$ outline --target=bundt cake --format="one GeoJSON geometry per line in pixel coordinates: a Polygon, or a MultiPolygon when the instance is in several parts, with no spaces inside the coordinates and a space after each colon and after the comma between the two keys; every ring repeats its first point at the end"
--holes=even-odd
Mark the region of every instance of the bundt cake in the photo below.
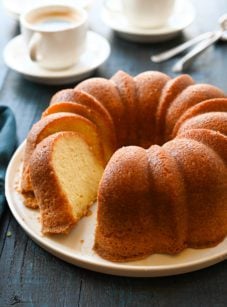
{"type": "Polygon", "coordinates": [[[44,233],[67,233],[86,212],[98,193],[98,208],[94,250],[102,257],[112,261],[126,261],[143,258],[154,253],[176,254],[188,247],[199,248],[214,246],[224,239],[227,234],[227,99],[221,90],[209,84],[195,84],[191,76],[183,75],[173,79],[163,73],[150,71],[133,77],[120,70],[109,80],[102,78],[93,78],[83,81],[73,89],[67,89],[57,92],[52,98],[40,121],[33,126],[27,138],[22,179],[22,192],[28,200],[33,193],[35,202],[27,201],[27,206],[39,206],[44,233]]]}

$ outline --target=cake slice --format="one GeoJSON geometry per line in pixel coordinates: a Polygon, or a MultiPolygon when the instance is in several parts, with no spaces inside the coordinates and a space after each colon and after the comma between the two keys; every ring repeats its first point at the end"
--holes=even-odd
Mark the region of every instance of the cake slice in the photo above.
{"type": "Polygon", "coordinates": [[[97,130],[102,142],[104,153],[104,158],[107,163],[113,153],[116,149],[116,140],[115,133],[113,133],[113,129],[110,129],[109,123],[101,113],[94,109],[90,108],[85,105],[74,102],[67,101],[65,102],[59,102],[51,105],[47,108],[43,114],[43,117],[53,114],[61,112],[67,112],[77,114],[86,118],[95,124],[97,128],[97,130]]]}
{"type": "Polygon", "coordinates": [[[30,160],[31,180],[34,191],[40,210],[42,229],[43,234],[60,233],[68,233],[69,231],[77,221],[87,214],[89,208],[96,199],[99,182],[103,172],[103,166],[97,158],[91,147],[87,140],[79,134],[74,132],[59,132],[44,139],[35,149],[30,160]]]}
{"type": "MultiPolygon", "coordinates": [[[[100,142],[97,132],[96,126],[92,122],[85,118],[79,115],[68,113],[59,112],[61,113],[52,114],[43,118],[34,125],[33,126],[27,138],[24,158],[23,173],[21,186],[22,193],[32,192],[33,188],[31,184],[29,170],[29,162],[33,152],[37,145],[44,139],[50,135],[58,132],[65,131],[73,131],[79,133],[87,139],[92,149],[95,153],[97,158],[105,165],[105,163],[103,160],[103,149],[100,142]]],[[[31,201],[27,202],[25,199],[25,204],[29,207],[34,207],[31,201]]]]}
{"type": "Polygon", "coordinates": [[[50,102],[50,107],[42,114],[45,116],[51,113],[60,112],[77,112],[75,108],[79,109],[79,104],[82,108],[87,110],[86,114],[77,113],[82,115],[92,121],[100,130],[101,135],[103,139],[104,152],[108,160],[117,147],[116,133],[113,120],[108,111],[96,98],[83,91],[80,91],[72,89],[66,89],[56,93],[52,98],[50,102]],[[64,102],[74,103],[78,107],[67,107],[60,104],[64,102]]]}

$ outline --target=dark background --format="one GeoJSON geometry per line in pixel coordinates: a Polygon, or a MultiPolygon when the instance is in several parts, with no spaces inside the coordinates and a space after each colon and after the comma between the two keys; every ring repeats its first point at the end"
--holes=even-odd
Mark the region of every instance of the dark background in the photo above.
{"type": "MultiPolygon", "coordinates": [[[[20,306],[174,306],[227,306],[227,261],[222,262],[206,269],[195,272],[177,276],[157,278],[129,278],[110,276],[89,271],[66,263],[56,258],[39,247],[29,238],[7,210],[0,222],[0,307],[15,305],[20,306]],[[9,230],[13,234],[9,237],[5,236],[9,230]]],[[[134,75],[146,70],[159,70],[172,76],[177,76],[170,70],[176,59],[161,64],[155,64],[149,61],[150,55],[176,45],[200,33],[218,28],[217,20],[220,15],[227,12],[227,0],[193,0],[197,13],[195,21],[183,34],[168,42],[156,44],[139,44],[128,42],[115,35],[102,23],[98,4],[90,13],[90,25],[92,29],[105,36],[110,41],[112,50],[110,58],[98,70],[95,75],[109,78],[119,69],[134,75]]],[[[32,124],[39,119],[41,113],[48,104],[50,98],[60,87],[39,85],[25,80],[18,74],[8,69],[5,65],[1,56],[0,61],[0,103],[10,106],[16,114],[18,138],[19,144],[23,141],[32,124]]],[[[194,79],[198,82],[212,83],[227,92],[227,43],[219,42],[201,55],[186,72],[191,74],[194,79]]],[[[19,33],[19,28],[17,23],[5,13],[1,6],[0,15],[0,45],[1,51],[11,38],[19,33]]]]}

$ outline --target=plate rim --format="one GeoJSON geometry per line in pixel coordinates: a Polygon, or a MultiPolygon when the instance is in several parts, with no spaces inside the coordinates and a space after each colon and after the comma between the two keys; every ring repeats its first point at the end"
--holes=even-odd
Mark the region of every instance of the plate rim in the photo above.
{"type": "MultiPolygon", "coordinates": [[[[164,31],[159,32],[161,28],[155,29],[145,29],[134,27],[130,31],[130,28],[120,27],[112,22],[110,21],[109,23],[109,20],[113,20],[106,17],[109,15],[113,14],[121,14],[117,12],[112,12],[104,7],[103,6],[101,16],[104,23],[113,30],[119,33],[126,34],[131,36],[152,37],[172,35],[176,32],[176,34],[183,30],[191,24],[195,18],[196,14],[194,7],[190,1],[186,0],[183,1],[185,2],[190,9],[191,15],[190,21],[188,21],[186,25],[186,22],[185,25],[180,27],[169,29],[170,30],[163,32],[164,31]]],[[[177,1],[181,3],[182,0],[177,1]]]]}
{"type": "Polygon", "coordinates": [[[83,74],[93,71],[103,64],[109,57],[111,52],[111,48],[109,43],[106,38],[105,38],[101,35],[93,31],[89,30],[87,33],[89,37],[95,37],[102,41],[102,45],[103,47],[105,43],[105,57],[103,54],[103,58],[98,61],[90,67],[83,70],[79,72],[74,71],[76,72],[71,73],[69,72],[65,74],[58,76],[43,76],[42,74],[38,75],[37,74],[35,75],[27,71],[22,71],[22,70],[11,63],[10,63],[8,54],[7,53],[8,50],[15,41],[22,40],[22,35],[20,34],[14,37],[8,42],[4,48],[3,53],[3,58],[5,63],[9,68],[18,73],[32,78],[35,80],[35,79],[46,80],[53,80],[59,81],[62,79],[77,77],[78,77],[83,74]]]}
{"type": "MultiPolygon", "coordinates": [[[[15,165],[20,166],[16,163],[22,158],[26,140],[19,145],[19,146],[12,157],[7,168],[5,180],[5,193],[8,205],[14,217],[21,227],[34,242],[53,255],[71,264],[100,273],[104,273],[110,275],[134,277],[148,277],[171,276],[191,272],[208,267],[217,263],[227,260],[227,251],[223,251],[218,254],[212,255],[211,257],[207,256],[201,259],[185,263],[155,266],[129,265],[125,266],[123,262],[118,263],[107,261],[107,263],[98,263],[89,259],[84,259],[76,255],[72,256],[70,252],[66,251],[62,251],[56,246],[51,246],[41,239],[44,237],[38,235],[31,229],[29,227],[17,211],[13,202],[10,192],[10,175],[15,165]]],[[[227,237],[220,243],[227,243],[227,237]]]]}

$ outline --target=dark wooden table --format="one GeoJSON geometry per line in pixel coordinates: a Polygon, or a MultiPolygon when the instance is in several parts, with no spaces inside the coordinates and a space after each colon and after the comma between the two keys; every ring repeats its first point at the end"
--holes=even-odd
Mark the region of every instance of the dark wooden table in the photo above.
{"type": "MultiPolygon", "coordinates": [[[[0,307],[13,305],[20,306],[173,306],[227,306],[227,261],[199,271],[177,276],[145,279],[110,276],[89,271],[66,263],[56,258],[39,247],[29,238],[7,210],[0,222],[0,307]],[[12,233],[11,237],[6,236],[8,231],[12,233]]],[[[193,1],[197,11],[197,17],[194,23],[181,35],[171,41],[158,44],[137,44],[128,42],[115,35],[101,22],[98,8],[94,7],[90,15],[92,29],[104,35],[111,42],[112,52],[107,62],[98,69],[95,76],[111,77],[119,68],[133,75],[146,70],[159,70],[174,76],[170,69],[175,61],[174,59],[162,64],[154,64],[149,61],[150,54],[158,52],[175,45],[199,33],[217,28],[217,20],[219,16],[227,11],[227,0],[203,0],[197,1],[193,1]]],[[[25,80],[18,74],[6,68],[1,57],[0,62],[0,103],[10,106],[15,113],[17,122],[18,143],[22,142],[32,124],[39,119],[42,111],[47,106],[51,95],[61,87],[39,85],[25,80]]],[[[219,42],[197,59],[187,72],[191,74],[196,81],[214,84],[227,91],[227,44],[219,42]]],[[[8,16],[1,7],[0,18],[0,42],[1,50],[10,39],[19,33],[18,24],[8,16]]]]}

